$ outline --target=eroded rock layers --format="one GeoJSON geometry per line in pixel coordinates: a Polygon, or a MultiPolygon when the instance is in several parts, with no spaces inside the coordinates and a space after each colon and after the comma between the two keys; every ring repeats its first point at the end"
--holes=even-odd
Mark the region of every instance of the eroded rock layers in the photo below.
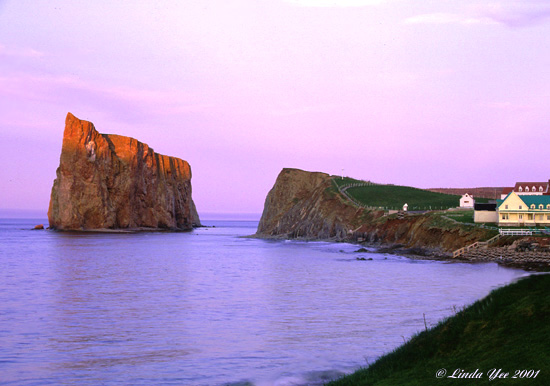
{"type": "Polygon", "coordinates": [[[80,120],[69,112],[66,121],[59,167],[53,186],[48,213],[50,228],[61,230],[136,229],[162,229],[189,230],[195,225],[199,225],[199,219],[192,201],[191,172],[189,163],[178,158],[162,155],[155,152],[148,145],[129,137],[109,134],[100,134],[91,122],[80,120]]]}

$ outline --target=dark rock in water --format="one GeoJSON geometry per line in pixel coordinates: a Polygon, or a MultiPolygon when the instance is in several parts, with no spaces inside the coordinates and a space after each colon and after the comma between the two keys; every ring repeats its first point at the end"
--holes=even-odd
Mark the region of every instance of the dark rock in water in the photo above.
{"type": "Polygon", "coordinates": [[[44,225],[42,224],[38,224],[40,225],[36,225],[33,229],[36,230],[42,230],[44,229],[44,225]]]}
{"type": "Polygon", "coordinates": [[[373,261],[373,258],[357,257],[356,260],[363,261],[373,261]]]}
{"type": "Polygon", "coordinates": [[[420,256],[429,256],[430,254],[428,250],[424,248],[416,247],[412,247],[414,248],[403,249],[401,252],[401,253],[406,254],[410,254],[420,256]]]}
{"type": "Polygon", "coordinates": [[[361,248],[355,251],[354,252],[354,253],[358,253],[363,252],[363,253],[368,252],[366,253],[371,252],[365,248],[361,248]]]}
{"type": "Polygon", "coordinates": [[[200,225],[200,221],[191,197],[191,166],[184,160],[159,154],[147,145],[129,137],[115,135],[99,134],[91,122],[80,120],[69,113],[66,120],[60,163],[52,190],[48,215],[51,229],[66,230],[122,229],[159,229],[190,230],[195,225],[200,225]]]}

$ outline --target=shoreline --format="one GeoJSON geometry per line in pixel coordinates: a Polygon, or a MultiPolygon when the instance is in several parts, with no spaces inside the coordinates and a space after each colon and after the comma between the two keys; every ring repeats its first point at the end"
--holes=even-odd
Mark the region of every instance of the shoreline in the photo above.
{"type": "MultiPolygon", "coordinates": [[[[188,232],[192,232],[196,228],[203,227],[199,226],[197,227],[193,227],[189,229],[165,228],[142,228],[144,227],[137,228],[115,229],[104,228],[92,229],[58,229],[49,227],[44,229],[52,232],[67,233],[89,233],[94,234],[98,233],[119,234],[128,234],[143,233],[154,232],[152,233],[160,232],[181,233],[188,232]]],[[[30,230],[36,230],[35,228],[30,230]]]]}
{"type": "Polygon", "coordinates": [[[477,251],[482,257],[477,257],[477,254],[470,258],[461,257],[453,258],[452,253],[444,251],[439,248],[427,247],[407,247],[400,243],[393,244],[358,242],[333,238],[326,239],[316,238],[291,238],[281,235],[262,235],[255,234],[247,236],[241,236],[247,238],[253,238],[269,240],[323,241],[327,242],[344,243],[364,248],[374,248],[374,250],[365,250],[359,252],[368,253],[387,253],[418,260],[429,260],[466,263],[479,263],[494,262],[501,266],[509,268],[517,268],[533,272],[550,272],[550,253],[545,253],[546,259],[540,256],[544,253],[534,252],[519,252],[506,249],[506,247],[491,247],[477,251]],[[536,257],[529,254],[538,254],[536,257]]]}

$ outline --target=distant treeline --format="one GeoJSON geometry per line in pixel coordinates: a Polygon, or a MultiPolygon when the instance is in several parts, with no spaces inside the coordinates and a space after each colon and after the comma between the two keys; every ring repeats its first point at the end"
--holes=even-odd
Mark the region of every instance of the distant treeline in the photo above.
{"type": "Polygon", "coordinates": [[[479,187],[475,188],[431,188],[427,190],[434,192],[454,195],[458,195],[462,196],[463,194],[467,193],[477,198],[500,199],[504,187],[479,187]]]}

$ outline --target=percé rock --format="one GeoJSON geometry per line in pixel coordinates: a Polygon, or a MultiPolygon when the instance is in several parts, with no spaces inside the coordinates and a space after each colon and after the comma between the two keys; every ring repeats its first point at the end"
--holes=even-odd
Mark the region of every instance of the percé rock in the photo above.
{"type": "Polygon", "coordinates": [[[66,120],[59,168],[52,189],[48,215],[50,228],[59,230],[144,229],[158,229],[189,230],[201,224],[192,199],[191,176],[190,165],[184,160],[155,153],[149,146],[129,137],[109,134],[100,134],[91,122],[80,120],[68,112],[66,120]]]}
{"type": "Polygon", "coordinates": [[[371,243],[399,246],[409,249],[419,248],[430,249],[435,253],[447,254],[452,251],[479,240],[488,238],[488,230],[477,228],[465,231],[458,227],[454,229],[446,229],[438,226],[435,219],[429,214],[425,215],[405,216],[404,218],[384,217],[384,210],[370,210],[356,205],[340,194],[333,181],[334,177],[324,173],[306,171],[295,169],[283,169],[267,197],[256,235],[257,237],[270,238],[348,241],[353,242],[361,240],[371,243]]]}

